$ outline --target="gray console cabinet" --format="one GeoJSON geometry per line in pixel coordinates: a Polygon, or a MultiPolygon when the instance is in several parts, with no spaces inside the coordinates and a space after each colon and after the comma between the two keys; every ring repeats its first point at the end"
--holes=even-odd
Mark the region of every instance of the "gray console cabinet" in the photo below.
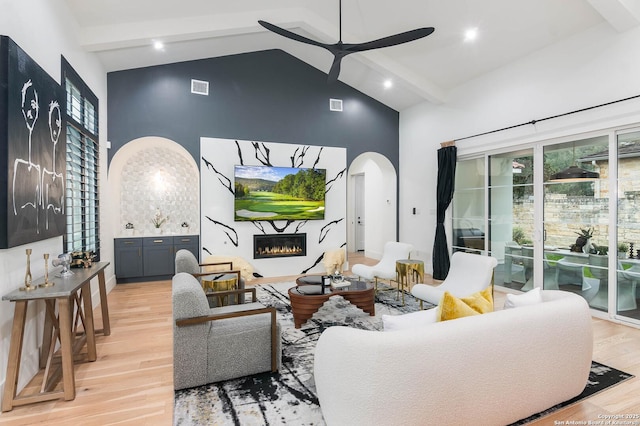
{"type": "Polygon", "coordinates": [[[116,238],[114,242],[116,278],[118,282],[134,282],[168,278],[175,273],[174,258],[177,251],[181,249],[190,250],[199,259],[199,236],[195,235],[175,236],[166,236],[160,235],[155,237],[116,238]]]}

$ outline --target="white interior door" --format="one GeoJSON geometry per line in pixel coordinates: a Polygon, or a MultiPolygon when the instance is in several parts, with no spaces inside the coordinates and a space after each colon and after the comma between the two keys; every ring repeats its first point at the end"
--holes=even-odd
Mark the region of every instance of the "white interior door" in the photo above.
{"type": "Polygon", "coordinates": [[[355,247],[356,251],[365,251],[365,206],[364,201],[365,187],[364,189],[365,182],[363,174],[353,175],[354,180],[355,210],[355,247]]]}

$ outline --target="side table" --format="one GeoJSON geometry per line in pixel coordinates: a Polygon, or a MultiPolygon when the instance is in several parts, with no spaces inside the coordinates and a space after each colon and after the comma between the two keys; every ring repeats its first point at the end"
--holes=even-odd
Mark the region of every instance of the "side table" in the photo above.
{"type": "Polygon", "coordinates": [[[404,292],[405,285],[410,291],[410,285],[413,277],[413,283],[424,282],[424,263],[422,260],[412,259],[402,259],[396,261],[396,271],[398,286],[398,294],[402,293],[402,304],[405,305],[404,292]]]}

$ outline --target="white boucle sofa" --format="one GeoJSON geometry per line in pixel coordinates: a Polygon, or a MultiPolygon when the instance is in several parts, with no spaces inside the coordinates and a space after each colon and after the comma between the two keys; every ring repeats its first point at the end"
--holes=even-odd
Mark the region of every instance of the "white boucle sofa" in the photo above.
{"type": "Polygon", "coordinates": [[[542,303],[497,311],[482,315],[429,324],[414,328],[390,332],[368,331],[344,327],[331,327],[324,332],[317,343],[314,370],[317,393],[324,418],[328,425],[505,425],[527,417],[580,394],[586,385],[592,359],[592,331],[591,316],[586,301],[578,295],[562,291],[542,291],[542,303]]]}

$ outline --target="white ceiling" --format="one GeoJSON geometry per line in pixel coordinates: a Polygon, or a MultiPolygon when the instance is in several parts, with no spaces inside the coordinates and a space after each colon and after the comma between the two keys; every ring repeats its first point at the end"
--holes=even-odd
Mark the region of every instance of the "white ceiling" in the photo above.
{"type": "MultiPolygon", "coordinates": [[[[622,32],[640,24],[640,0],[343,0],[342,38],[345,43],[363,42],[422,27],[435,27],[435,32],[426,38],[402,45],[351,55],[343,60],[340,80],[399,111],[426,100],[435,103],[445,102],[448,92],[459,85],[541,49],[604,23],[622,32]],[[478,29],[478,39],[472,43],[464,41],[464,33],[470,26],[478,29]],[[383,81],[390,78],[394,84],[391,89],[384,89],[383,81]]],[[[320,48],[292,41],[265,30],[256,22],[261,19],[318,41],[333,43],[338,40],[338,0],[65,0],[79,26],[78,41],[84,49],[96,53],[108,71],[112,71],[277,48],[289,53],[326,73],[332,62],[331,54],[320,48]],[[164,51],[155,51],[151,45],[153,39],[165,42],[164,51]]]]}

